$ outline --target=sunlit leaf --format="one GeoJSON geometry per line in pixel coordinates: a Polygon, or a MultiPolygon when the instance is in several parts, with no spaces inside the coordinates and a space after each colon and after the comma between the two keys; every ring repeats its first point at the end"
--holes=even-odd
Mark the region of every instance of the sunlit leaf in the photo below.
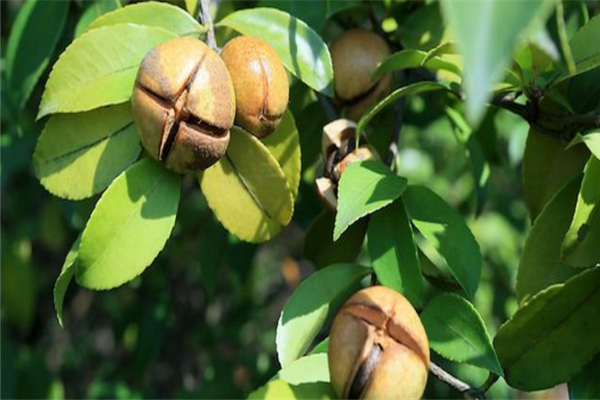
{"type": "Polygon", "coordinates": [[[77,259],[79,251],[81,237],[79,236],[70,249],[66,257],[59,276],[56,281],[53,292],[55,312],[60,326],[63,327],[63,304],[65,295],[74,274],[77,267],[77,259]]]}
{"type": "Polygon", "coordinates": [[[299,358],[288,365],[277,373],[272,380],[283,380],[292,385],[296,385],[304,383],[317,382],[328,382],[330,381],[327,352],[312,354],[299,358]]]}
{"type": "Polygon", "coordinates": [[[93,211],[82,235],[77,264],[76,278],[78,283],[87,288],[99,290],[110,289],[121,285],[140,275],[152,262],[163,248],[173,228],[178,207],[180,191],[179,176],[167,171],[163,166],[148,158],[144,158],[120,175],[101,197],[93,211]]]}
{"type": "Polygon", "coordinates": [[[250,400],[324,400],[335,399],[336,397],[329,383],[320,382],[312,383],[305,383],[297,385],[292,385],[282,380],[275,380],[267,383],[266,385],[251,393],[248,398],[250,400]]]}
{"type": "Polygon", "coordinates": [[[92,2],[85,10],[81,15],[75,29],[74,37],[77,37],[84,33],[90,24],[99,17],[107,13],[117,9],[121,7],[120,0],[97,0],[92,2]]]}

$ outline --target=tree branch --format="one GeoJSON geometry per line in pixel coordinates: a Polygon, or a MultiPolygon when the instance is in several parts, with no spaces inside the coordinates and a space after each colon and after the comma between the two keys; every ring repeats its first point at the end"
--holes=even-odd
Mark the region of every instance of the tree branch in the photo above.
{"type": "Polygon", "coordinates": [[[212,48],[213,50],[217,50],[217,48],[214,30],[214,26],[210,12],[210,0],[199,0],[199,4],[201,9],[200,15],[202,20],[202,24],[206,26],[208,30],[207,31],[207,42],[208,46],[212,48]]]}
{"type": "Polygon", "coordinates": [[[455,377],[434,363],[430,361],[430,372],[440,381],[445,383],[456,390],[463,394],[475,399],[481,400],[485,400],[485,392],[479,389],[473,388],[468,384],[455,377]]]}

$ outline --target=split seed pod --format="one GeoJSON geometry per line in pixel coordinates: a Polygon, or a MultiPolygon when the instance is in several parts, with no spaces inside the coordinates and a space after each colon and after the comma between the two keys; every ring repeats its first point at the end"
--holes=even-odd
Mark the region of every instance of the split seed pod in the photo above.
{"type": "Polygon", "coordinates": [[[228,42],[220,55],[227,67],[232,79],[236,97],[236,123],[257,137],[264,138],[273,132],[277,128],[286,109],[289,97],[289,84],[287,74],[279,57],[273,48],[263,40],[254,37],[240,36],[228,42]]]}
{"type": "Polygon", "coordinates": [[[387,74],[377,81],[372,81],[372,76],[380,63],[390,55],[390,49],[384,39],[372,32],[362,29],[351,29],[340,35],[333,43],[330,50],[334,72],[334,86],[337,101],[347,106],[347,117],[356,121],[372,105],[387,95],[392,87],[393,81],[392,73],[387,74]]]}
{"type": "Polygon", "coordinates": [[[322,138],[322,156],[325,164],[324,167],[323,177],[316,179],[317,191],[322,202],[328,210],[335,213],[337,208],[337,188],[343,172],[352,162],[375,159],[379,159],[379,156],[374,148],[369,145],[364,135],[361,136],[359,148],[356,148],[355,137],[357,127],[356,123],[348,119],[338,119],[324,126],[322,138]]]}
{"type": "Polygon", "coordinates": [[[331,329],[328,352],[328,361],[332,387],[340,399],[416,399],[421,397],[425,389],[429,367],[429,348],[426,334],[418,315],[406,298],[391,289],[381,286],[374,286],[359,291],[348,300],[336,316],[331,329]]]}
{"type": "Polygon", "coordinates": [[[224,64],[217,54],[204,43],[194,38],[179,38],[157,45],[144,58],[139,69],[132,99],[133,115],[144,147],[153,158],[162,162],[170,169],[180,173],[196,172],[207,168],[216,162],[224,155],[228,145],[230,135],[229,130],[233,124],[235,112],[235,97],[231,80],[224,64]]]}

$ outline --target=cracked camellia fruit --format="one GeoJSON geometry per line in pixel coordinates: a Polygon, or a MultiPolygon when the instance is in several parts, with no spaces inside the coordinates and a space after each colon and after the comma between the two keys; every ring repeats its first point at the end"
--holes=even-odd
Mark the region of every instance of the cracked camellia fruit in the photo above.
{"type": "Polygon", "coordinates": [[[372,32],[359,28],[349,30],[341,34],[333,43],[330,48],[334,73],[334,87],[337,102],[347,106],[346,116],[353,120],[358,120],[363,113],[372,105],[387,95],[392,87],[393,77],[391,73],[386,74],[377,81],[371,79],[372,75],[382,61],[390,55],[390,49],[384,39],[372,32]]]}
{"type": "Polygon", "coordinates": [[[152,49],[144,58],[139,69],[132,99],[133,115],[144,147],[153,158],[162,162],[171,170],[181,173],[191,173],[208,168],[216,162],[224,155],[228,145],[235,114],[235,96],[230,76],[223,62],[215,52],[202,42],[194,38],[178,38],[158,45],[152,49]]]}
{"type": "Polygon", "coordinates": [[[339,181],[344,170],[353,162],[366,160],[379,159],[379,156],[374,148],[369,145],[364,135],[361,136],[360,145],[356,149],[355,136],[357,127],[356,123],[348,119],[337,119],[324,126],[322,138],[322,155],[324,162],[324,167],[323,176],[316,179],[317,191],[322,202],[329,211],[335,213],[337,208],[337,190],[339,181]]]}
{"type": "Polygon", "coordinates": [[[343,306],[334,319],[330,334],[328,353],[328,361],[332,387],[340,399],[416,399],[421,397],[425,389],[429,367],[429,349],[427,336],[418,315],[407,299],[391,289],[381,286],[374,286],[362,290],[353,295],[343,306]]]}
{"type": "Polygon", "coordinates": [[[277,128],[286,109],[289,97],[289,84],[287,74],[279,57],[270,45],[261,39],[247,36],[239,36],[228,42],[221,53],[221,57],[225,63],[232,79],[236,97],[236,113],[235,122],[258,138],[263,138],[271,134],[277,128]]]}

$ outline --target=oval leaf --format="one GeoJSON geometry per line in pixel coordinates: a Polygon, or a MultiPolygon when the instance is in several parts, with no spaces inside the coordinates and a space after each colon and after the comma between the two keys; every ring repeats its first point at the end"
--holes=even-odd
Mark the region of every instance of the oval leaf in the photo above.
{"type": "Polygon", "coordinates": [[[600,159],[600,132],[593,131],[595,132],[590,132],[583,135],[577,134],[570,144],[566,147],[569,149],[573,146],[577,144],[584,143],[588,148],[593,155],[598,159],[600,159]]]}
{"type": "Polygon", "coordinates": [[[285,176],[277,161],[260,141],[250,134],[239,128],[233,128],[226,155],[216,164],[199,175],[200,185],[209,205],[219,220],[228,231],[242,240],[250,242],[261,242],[269,240],[275,236],[290,222],[293,212],[293,198],[285,176]]]}
{"type": "Polygon", "coordinates": [[[450,360],[469,364],[489,370],[499,375],[503,375],[503,372],[491,342],[489,334],[480,315],[472,304],[463,298],[452,294],[443,294],[434,298],[426,307],[421,316],[429,341],[430,347],[437,353],[450,360]]]}
{"type": "Polygon", "coordinates": [[[54,66],[47,82],[38,113],[38,119],[46,115],[59,112],[75,112],[86,111],[103,106],[125,102],[130,98],[140,62],[149,50],[158,44],[174,38],[174,34],[161,28],[124,24],[94,29],[77,38],[64,52],[54,66]]]}
{"type": "Polygon", "coordinates": [[[331,97],[333,96],[333,73],[331,57],[328,48],[319,35],[304,22],[291,16],[287,13],[276,9],[268,8],[255,8],[235,12],[229,15],[216,25],[229,27],[245,35],[258,37],[269,43],[277,53],[288,70],[299,79],[315,90],[331,97]]]}
{"type": "Polygon", "coordinates": [[[282,380],[269,381],[265,386],[264,386],[250,394],[248,398],[250,400],[326,400],[335,399],[336,397],[330,384],[321,382],[311,383],[305,383],[297,385],[292,385],[282,380]]]}
{"type": "Polygon", "coordinates": [[[373,75],[373,80],[377,80],[387,73],[400,70],[423,67],[435,72],[441,70],[448,71],[460,79],[461,73],[461,67],[455,59],[447,59],[440,55],[431,55],[431,53],[419,50],[409,50],[411,49],[397,52],[391,55],[382,62],[377,68],[373,75]]]}
{"type": "Polygon", "coordinates": [[[333,315],[346,299],[350,295],[360,287],[360,281],[372,271],[368,268],[353,264],[336,264],[318,271],[308,277],[296,290],[288,300],[279,318],[276,337],[277,351],[280,364],[284,368],[304,354],[328,318],[333,315]]]}
{"type": "Polygon", "coordinates": [[[107,13],[117,9],[121,7],[120,0],[97,0],[92,2],[85,10],[81,15],[75,28],[74,38],[78,37],[85,32],[91,23],[99,17],[107,13]]]}
{"type": "Polygon", "coordinates": [[[405,295],[415,308],[422,308],[423,284],[418,256],[411,226],[402,199],[400,198],[388,206],[372,215],[369,222],[368,235],[368,248],[374,270],[380,283],[405,295]]]}
{"type": "Polygon", "coordinates": [[[563,262],[569,265],[579,267],[588,267],[593,266],[600,262],[600,247],[598,244],[599,235],[598,224],[600,224],[600,213],[598,210],[600,207],[600,160],[594,157],[590,157],[585,169],[584,175],[577,201],[575,212],[573,219],[562,243],[562,256],[563,262]]]}
{"type": "Polygon", "coordinates": [[[63,198],[78,200],[92,196],[102,191],[124,170],[137,158],[140,152],[139,137],[133,121],[130,104],[112,106],[84,113],[55,115],[47,123],[39,139],[33,158],[36,175],[44,187],[53,194],[63,198]]]}
{"type": "Polygon", "coordinates": [[[333,237],[334,241],[338,240],[343,232],[351,225],[361,218],[374,212],[386,206],[395,200],[404,192],[407,183],[406,179],[396,175],[380,161],[371,161],[354,162],[346,168],[339,182],[338,197],[339,202],[335,222],[333,237]]]}
{"type": "Polygon", "coordinates": [[[568,150],[557,140],[534,130],[530,128],[523,158],[523,190],[532,221],[534,221],[547,203],[563,185],[570,181],[581,173],[589,156],[587,149],[581,145],[568,150]]]}
{"type": "Polygon", "coordinates": [[[526,2],[516,1],[491,0],[474,3],[468,0],[440,1],[444,17],[457,42],[458,47],[464,59],[464,85],[467,96],[466,101],[467,116],[472,125],[476,125],[480,122],[484,114],[489,95],[494,85],[502,80],[504,72],[509,65],[514,48],[519,38],[538,20],[546,18],[554,2],[550,0],[531,0],[526,2]],[[511,21],[510,25],[505,21],[511,21]]]}
{"type": "Polygon", "coordinates": [[[328,364],[328,357],[327,352],[319,352],[321,353],[312,354],[302,357],[294,361],[281,370],[274,376],[272,380],[283,380],[290,384],[295,385],[313,382],[330,382],[330,378],[328,364]]]}
{"type": "Polygon", "coordinates": [[[373,106],[363,114],[358,123],[357,132],[363,132],[368,123],[381,111],[391,104],[395,103],[396,100],[404,97],[433,91],[448,90],[447,86],[443,84],[435,82],[420,82],[412,84],[397,89],[390,94],[378,103],[373,106]]]}
{"type": "Polygon", "coordinates": [[[508,384],[515,388],[528,391],[546,389],[568,380],[582,369],[600,349],[600,340],[592,333],[600,331],[600,319],[597,314],[600,307],[600,268],[594,268],[586,271],[564,283],[555,285],[539,293],[518,310],[510,320],[501,326],[494,340],[494,344],[505,373],[505,378],[508,384]]]}
{"type": "Polygon", "coordinates": [[[285,175],[292,194],[295,198],[298,192],[300,180],[301,166],[301,156],[300,139],[294,118],[291,112],[287,109],[276,131],[261,141],[276,159],[285,175]]]}
{"type": "Polygon", "coordinates": [[[79,236],[73,244],[66,257],[59,276],[56,281],[53,292],[55,312],[60,326],[63,327],[63,304],[65,295],[76,269],[78,255],[79,251],[81,236],[79,236]]]}
{"type": "Polygon", "coordinates": [[[363,244],[367,229],[367,220],[361,220],[349,227],[336,242],[332,240],[335,221],[335,216],[330,212],[326,210],[320,213],[313,221],[309,227],[305,236],[303,253],[304,257],[314,263],[316,268],[321,268],[335,263],[348,262],[354,262],[357,258],[362,250],[363,244]]]}
{"type": "Polygon", "coordinates": [[[101,27],[128,23],[152,27],[162,28],[175,34],[180,36],[185,35],[192,35],[207,31],[202,25],[201,25],[188,13],[179,7],[165,3],[151,1],[142,3],[134,4],[124,7],[103,15],[90,24],[88,30],[95,29],[101,27]]]}
{"type": "Polygon", "coordinates": [[[40,77],[48,65],[55,48],[62,33],[68,11],[69,1],[41,1],[33,0],[24,3],[13,25],[6,47],[6,53],[4,65],[7,79],[8,93],[14,105],[18,111],[23,108],[40,77]]]}
{"type": "Polygon", "coordinates": [[[142,273],[145,268],[149,266],[163,248],[170,235],[175,222],[180,193],[179,176],[167,171],[165,167],[146,157],[134,165],[118,177],[103,195],[96,205],[82,235],[76,278],[79,284],[90,289],[102,290],[117,287],[133,279],[142,273]]]}
{"type": "Polygon", "coordinates": [[[424,186],[416,186],[410,185],[403,196],[404,203],[412,222],[419,231],[443,258],[451,272],[461,285],[469,297],[473,297],[477,289],[481,273],[481,255],[478,243],[462,217],[438,195],[424,186]]]}
{"type": "Polygon", "coordinates": [[[561,244],[570,224],[574,211],[581,180],[577,178],[566,185],[558,192],[546,206],[536,220],[526,240],[519,265],[517,276],[516,289],[517,298],[523,302],[549,285],[562,282],[574,275],[577,271],[564,265],[560,261],[560,254],[561,244]]]}

